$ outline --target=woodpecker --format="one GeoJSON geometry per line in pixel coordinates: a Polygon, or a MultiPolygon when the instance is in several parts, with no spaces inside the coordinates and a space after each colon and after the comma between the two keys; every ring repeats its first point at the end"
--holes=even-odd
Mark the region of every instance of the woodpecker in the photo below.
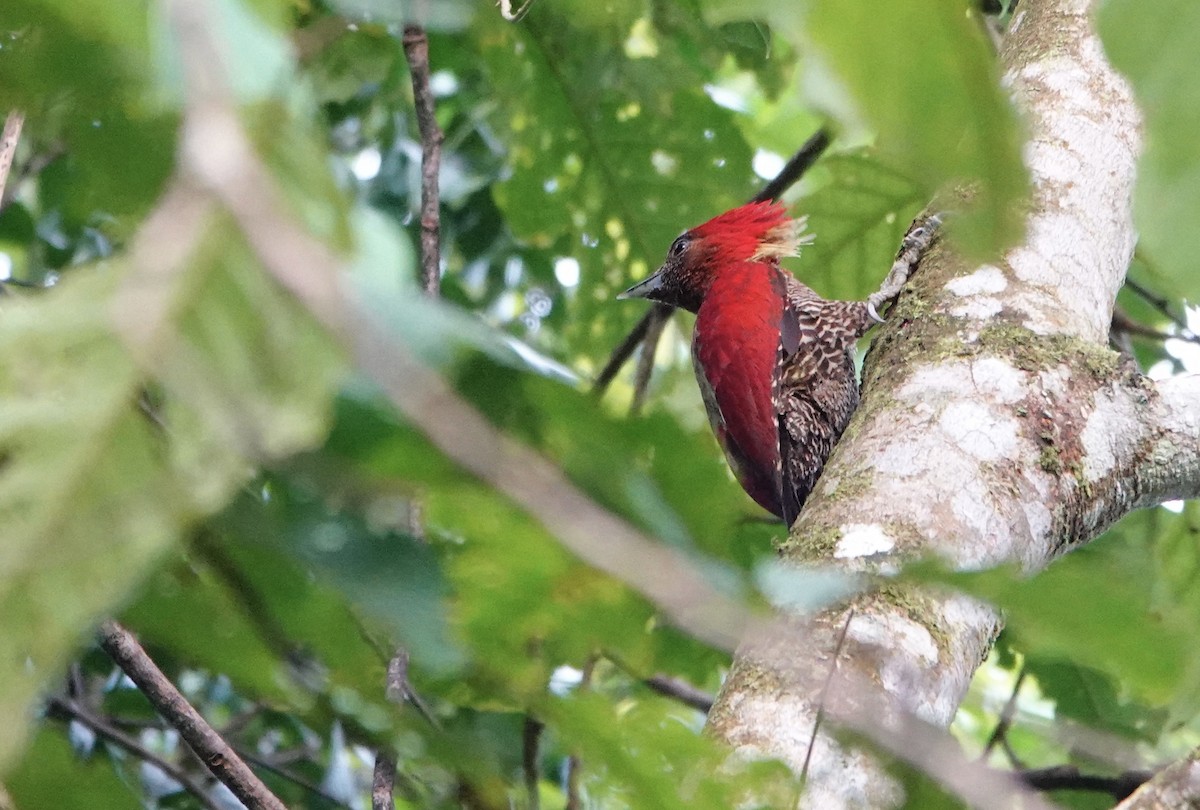
{"type": "Polygon", "coordinates": [[[804,233],[805,218],[791,219],[783,205],[767,201],[750,203],[724,213],[681,234],[670,246],[665,262],[654,274],[617,297],[645,298],[696,313],[692,347],[694,369],[712,429],[737,480],[753,500],[791,526],[859,402],[859,388],[853,359],[856,342],[879,318],[875,309],[877,295],[866,302],[825,300],[779,266],[780,257],[795,255],[813,236],[804,233]]]}

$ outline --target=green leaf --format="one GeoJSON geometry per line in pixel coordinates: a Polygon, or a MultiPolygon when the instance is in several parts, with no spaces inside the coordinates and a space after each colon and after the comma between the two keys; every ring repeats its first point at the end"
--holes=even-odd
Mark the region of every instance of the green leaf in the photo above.
{"type": "MultiPolygon", "coordinates": [[[[187,562],[169,565],[157,572],[122,616],[122,622],[136,630],[143,643],[169,652],[188,667],[198,667],[229,677],[243,694],[308,717],[312,712],[314,694],[327,696],[345,690],[375,699],[376,705],[365,702],[364,709],[375,713],[362,721],[376,721],[381,710],[384,662],[364,637],[364,627],[336,591],[317,581],[262,530],[262,522],[245,520],[251,499],[243,498],[220,519],[221,535],[207,529],[193,542],[187,562]]],[[[333,719],[324,716],[322,726],[333,719]]]]}
{"type": "MultiPolygon", "coordinates": [[[[105,220],[143,213],[153,201],[172,166],[176,120],[173,114],[157,111],[151,103],[148,14],[143,1],[133,4],[142,10],[94,3],[11,0],[4,7],[5,46],[0,51],[0,110],[20,109],[27,115],[21,143],[65,143],[67,155],[56,161],[46,175],[56,181],[39,190],[44,202],[60,206],[70,222],[84,223],[97,211],[104,211],[105,220]]],[[[117,230],[126,222],[105,222],[107,228],[117,230]]]]}
{"type": "Polygon", "coordinates": [[[769,560],[760,564],[755,573],[759,588],[773,606],[791,613],[804,614],[814,612],[846,598],[861,590],[865,583],[857,577],[837,569],[803,568],[776,560],[769,560]]]}
{"type": "Polygon", "coordinates": [[[105,306],[114,279],[111,273],[91,272],[63,282],[56,291],[31,299],[8,299],[0,326],[0,402],[0,451],[6,461],[0,471],[0,518],[7,529],[3,553],[0,557],[0,611],[10,624],[0,641],[0,682],[6,685],[0,705],[0,722],[9,730],[0,741],[0,763],[6,762],[22,745],[30,701],[46,679],[57,676],[64,656],[97,613],[116,602],[166,546],[179,522],[193,514],[189,498],[172,476],[164,475],[160,441],[152,422],[134,408],[140,376],[110,330],[105,306]]]}
{"type": "MultiPolygon", "coordinates": [[[[1153,609],[1152,594],[1155,572],[1144,554],[1131,553],[1118,542],[1108,542],[1078,550],[1031,577],[1006,568],[983,572],[933,574],[934,578],[998,605],[1005,612],[1007,629],[1020,649],[1041,656],[1058,656],[1118,677],[1151,701],[1163,701],[1179,687],[1189,669],[1194,628],[1177,614],[1163,614],[1153,609]]],[[[918,577],[929,577],[934,570],[923,565],[911,569],[918,577]]]]}
{"type": "Polygon", "coordinates": [[[290,515],[277,517],[281,539],[291,553],[321,574],[324,580],[343,593],[358,610],[385,622],[400,643],[406,646],[425,668],[444,675],[462,665],[461,652],[449,642],[443,617],[446,587],[434,550],[417,538],[393,530],[372,531],[359,516],[350,511],[330,509],[314,492],[288,486],[281,480],[273,483],[267,509],[276,515],[285,509],[290,515]]]}
{"type": "Polygon", "coordinates": [[[1145,118],[1145,150],[1139,163],[1134,205],[1140,247],[1171,283],[1174,290],[1192,300],[1200,300],[1200,282],[1195,271],[1195,257],[1200,247],[1194,224],[1200,216],[1200,144],[1194,135],[1200,128],[1200,87],[1195,80],[1194,32],[1200,28],[1200,5],[1184,0],[1167,0],[1149,4],[1120,0],[1108,0],[1100,6],[1098,24],[1108,58],[1131,81],[1145,118]]]}
{"type": "Polygon", "coordinates": [[[733,761],[720,746],[691,727],[694,720],[685,710],[667,701],[625,701],[615,705],[611,700],[596,694],[576,693],[568,698],[547,700],[541,711],[561,735],[567,748],[578,751],[583,762],[593,763],[583,770],[586,794],[600,806],[654,807],[663,810],[722,810],[739,805],[748,796],[754,796],[757,806],[781,807],[794,805],[797,788],[794,775],[782,763],[771,761],[733,761]]]}
{"type": "Polygon", "coordinates": [[[1031,656],[1026,659],[1026,671],[1036,678],[1043,695],[1055,702],[1055,716],[1070,718],[1090,727],[1154,743],[1162,731],[1168,712],[1138,703],[1120,692],[1119,683],[1107,674],[1086,666],[1080,666],[1068,660],[1031,656]]]}
{"type": "Polygon", "coordinates": [[[75,757],[67,738],[59,729],[51,727],[40,730],[21,758],[6,776],[5,785],[15,807],[41,807],[49,801],[62,810],[81,810],[98,807],[133,807],[138,805],[138,795],[134,787],[124,782],[108,756],[95,755],[85,760],[75,757]]]}
{"type": "Polygon", "coordinates": [[[973,4],[964,1],[928,3],[920,0],[887,2],[819,0],[791,4],[736,3],[725,0],[712,5],[715,20],[741,19],[760,12],[795,42],[805,56],[807,97],[851,127],[866,124],[878,134],[880,152],[889,156],[907,174],[919,181],[926,197],[953,184],[977,182],[977,191],[953,226],[962,248],[975,257],[995,256],[1019,236],[1022,218],[1021,202],[1028,192],[1028,177],[1020,155],[1022,134],[1015,114],[999,82],[999,69],[973,4]]]}
{"type": "MultiPolygon", "coordinates": [[[[264,457],[286,454],[318,440],[324,431],[332,385],[340,372],[336,354],[315,324],[254,265],[244,244],[217,226],[185,268],[166,318],[173,334],[161,336],[158,385],[135,366],[114,330],[113,290],[130,275],[118,265],[75,272],[54,290],[8,302],[0,329],[0,399],[0,448],[7,463],[0,470],[0,513],[6,526],[6,552],[0,560],[0,611],[15,623],[0,643],[0,682],[11,683],[0,706],[0,720],[13,731],[0,742],[0,763],[19,746],[30,700],[45,679],[56,676],[64,656],[90,621],[116,603],[189,522],[220,505],[251,470],[246,453],[264,457]]],[[[124,297],[122,312],[137,318],[152,316],[146,308],[133,312],[124,297]]]]}

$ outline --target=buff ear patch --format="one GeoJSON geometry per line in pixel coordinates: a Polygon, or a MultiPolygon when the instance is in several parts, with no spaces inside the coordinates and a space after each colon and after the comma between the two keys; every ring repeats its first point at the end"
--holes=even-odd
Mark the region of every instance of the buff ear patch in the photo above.
{"type": "Polygon", "coordinates": [[[758,260],[798,255],[800,247],[811,244],[815,238],[814,234],[804,232],[808,217],[801,217],[796,219],[790,219],[775,226],[764,233],[751,259],[758,260]]]}

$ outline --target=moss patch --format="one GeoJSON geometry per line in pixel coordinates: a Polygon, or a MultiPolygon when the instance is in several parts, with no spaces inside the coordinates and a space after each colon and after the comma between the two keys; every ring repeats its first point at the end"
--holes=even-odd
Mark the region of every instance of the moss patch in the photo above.
{"type": "Polygon", "coordinates": [[[805,525],[798,527],[780,546],[780,553],[790,561],[801,563],[827,563],[831,561],[838,542],[842,535],[840,527],[816,524],[817,525],[805,525]]]}

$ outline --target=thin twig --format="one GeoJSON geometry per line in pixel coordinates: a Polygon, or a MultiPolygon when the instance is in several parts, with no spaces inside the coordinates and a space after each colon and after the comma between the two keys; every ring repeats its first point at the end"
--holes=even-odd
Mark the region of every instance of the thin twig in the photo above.
{"type": "Polygon", "coordinates": [[[540,780],[539,765],[541,736],[545,726],[531,715],[526,714],[522,731],[522,767],[527,796],[528,810],[540,810],[540,780]]]}
{"type": "Polygon", "coordinates": [[[0,194],[0,212],[3,212],[12,201],[22,183],[26,180],[39,174],[53,162],[66,154],[66,146],[61,142],[54,142],[44,149],[32,154],[18,166],[15,162],[10,170],[7,184],[0,194]]]}
{"type": "Polygon", "coordinates": [[[815,162],[831,143],[832,137],[828,129],[823,127],[811,136],[797,151],[778,174],[757,194],[752,198],[751,202],[760,202],[770,200],[777,200],[809,170],[815,162]]]}
{"type": "Polygon", "coordinates": [[[1186,326],[1180,327],[1180,333],[1173,334],[1152,328],[1134,320],[1118,307],[1114,307],[1111,323],[1111,329],[1125,334],[1162,342],[1169,340],[1179,340],[1187,342],[1200,344],[1200,335],[1191,332],[1186,326]]]}
{"type": "MultiPolygon", "coordinates": [[[[571,753],[566,762],[565,785],[566,802],[563,810],[581,810],[582,803],[579,785],[579,776],[581,765],[581,761],[577,753],[571,753]]],[[[580,693],[589,692],[598,657],[592,654],[584,664],[578,689],[580,693]]]]}
{"type": "Polygon", "coordinates": [[[642,343],[639,360],[636,368],[633,395],[630,407],[630,416],[636,416],[640,414],[645,404],[649,389],[649,383],[652,375],[657,347],[669,318],[652,318],[642,343]]]}
{"type": "Polygon", "coordinates": [[[662,674],[643,679],[643,683],[653,691],[661,695],[675,700],[699,711],[705,713],[709,712],[715,700],[714,696],[681,679],[662,674]]]}
{"type": "Polygon", "coordinates": [[[144,747],[139,742],[105,720],[90,713],[79,702],[58,697],[51,697],[48,702],[48,708],[52,714],[62,715],[87,727],[99,737],[143,761],[151,764],[193,796],[208,810],[221,810],[222,806],[212,798],[208,789],[177,765],[144,747]]]}
{"type": "Polygon", "coordinates": [[[0,201],[4,196],[5,188],[24,122],[24,114],[17,110],[12,110],[7,115],[0,141],[0,201]]]}
{"type": "Polygon", "coordinates": [[[1015,681],[1011,694],[1002,710],[996,726],[989,738],[979,759],[984,762],[997,744],[1006,740],[1006,735],[1014,720],[1016,711],[1019,693],[1026,676],[1026,671],[1023,665],[1015,681]]]}
{"type": "MultiPolygon", "coordinates": [[[[389,810],[394,807],[394,799],[396,772],[396,761],[391,751],[381,745],[377,750],[372,783],[372,810],[389,810]]],[[[409,694],[407,675],[409,654],[405,648],[398,648],[387,664],[385,679],[385,696],[388,701],[402,706],[409,694]]]]}
{"type": "Polygon", "coordinates": [[[1186,318],[1173,311],[1170,300],[1128,277],[1125,281],[1125,286],[1144,300],[1166,317],[1180,330],[1189,334],[1193,334],[1187,323],[1186,318]]]}
{"type": "Polygon", "coordinates": [[[592,391],[597,396],[602,396],[621,369],[641,343],[656,321],[665,320],[672,314],[673,308],[667,304],[654,303],[622,341],[613,350],[608,360],[595,379],[592,391]]]}
{"type": "MultiPolygon", "coordinates": [[[[317,785],[301,777],[286,769],[281,762],[273,762],[239,746],[233,748],[241,758],[250,763],[272,773],[285,780],[294,784],[313,796],[338,808],[346,810],[354,810],[353,806],[334,797],[317,785]]],[[[299,754],[291,759],[309,758],[307,754],[299,754]]],[[[230,730],[226,727],[224,730],[227,735],[230,730]]]]}
{"type": "Polygon", "coordinates": [[[520,7],[514,10],[512,0],[499,0],[499,5],[502,15],[507,21],[515,23],[520,21],[528,12],[533,4],[534,0],[524,0],[520,7]]]}
{"type": "Polygon", "coordinates": [[[425,292],[432,296],[438,296],[440,285],[439,189],[438,184],[441,144],[444,136],[436,120],[433,94],[430,88],[430,73],[428,39],[424,29],[419,26],[410,25],[405,27],[402,40],[412,79],[415,112],[422,146],[422,171],[420,229],[422,284],[425,292]]]}
{"type": "Polygon", "coordinates": [[[440,722],[414,688],[408,675],[410,656],[406,649],[398,648],[388,663],[386,681],[386,696],[389,701],[397,704],[410,703],[418,712],[434,729],[441,730],[440,722]]]}
{"type": "Polygon", "coordinates": [[[838,660],[843,648],[850,624],[855,612],[855,607],[850,607],[836,642],[831,663],[819,696],[817,710],[799,781],[802,785],[806,782],[810,764],[818,733],[824,717],[826,701],[838,667],[838,660]]]}
{"type": "Polygon", "coordinates": [[[249,810],[286,810],[285,806],[259,779],[249,767],[191,705],[159,669],[130,632],[113,620],[106,620],[101,626],[98,634],[100,646],[138,687],[158,712],[180,735],[215,777],[228,787],[249,810]]]}

